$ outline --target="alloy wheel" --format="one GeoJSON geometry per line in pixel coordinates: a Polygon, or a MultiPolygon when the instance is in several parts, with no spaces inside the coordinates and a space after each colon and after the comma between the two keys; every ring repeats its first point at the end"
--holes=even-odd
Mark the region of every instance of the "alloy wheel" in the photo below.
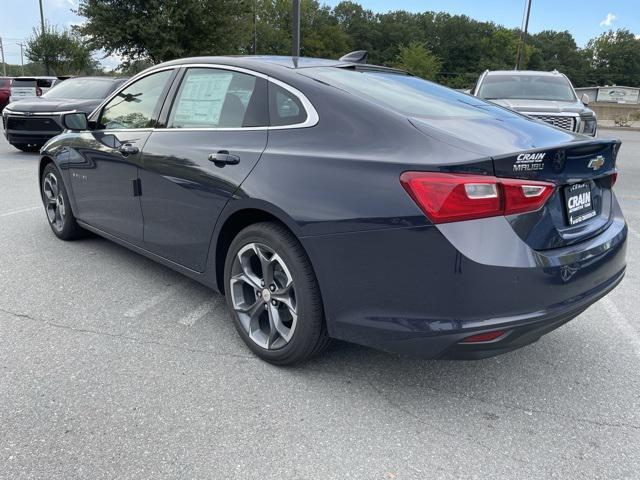
{"type": "Polygon", "coordinates": [[[250,243],[241,248],[235,257],[233,263],[230,282],[230,290],[233,307],[245,331],[253,342],[264,349],[273,350],[280,349],[289,343],[295,331],[298,317],[294,283],[289,269],[280,255],[264,244],[250,243]]]}
{"type": "Polygon", "coordinates": [[[43,184],[43,191],[46,211],[49,222],[54,227],[56,231],[61,232],[64,227],[64,225],[66,214],[66,207],[64,198],[57,177],[53,172],[49,172],[45,177],[43,184]]]}

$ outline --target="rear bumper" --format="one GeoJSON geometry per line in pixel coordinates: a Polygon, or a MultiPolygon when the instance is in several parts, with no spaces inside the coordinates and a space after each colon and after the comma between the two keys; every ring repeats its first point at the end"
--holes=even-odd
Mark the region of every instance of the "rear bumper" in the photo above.
{"type": "Polygon", "coordinates": [[[614,288],[624,276],[625,266],[627,227],[616,203],[609,228],[596,237],[568,247],[540,252],[529,250],[506,223],[500,227],[499,220],[460,222],[455,232],[439,227],[403,228],[306,238],[302,239],[314,264],[324,299],[329,334],[333,337],[387,351],[425,358],[479,358],[500,354],[536,341],[542,335],[569,321],[614,288]],[[478,344],[459,344],[467,336],[494,330],[507,330],[506,334],[494,342],[478,344]]]}

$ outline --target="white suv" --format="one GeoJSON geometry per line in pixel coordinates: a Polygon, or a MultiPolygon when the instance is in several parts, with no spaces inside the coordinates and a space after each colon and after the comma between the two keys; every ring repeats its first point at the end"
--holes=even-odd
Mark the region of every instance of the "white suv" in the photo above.
{"type": "Polygon", "coordinates": [[[563,74],[557,71],[548,72],[536,71],[517,71],[487,71],[482,74],[471,93],[476,96],[538,119],[557,127],[595,137],[597,130],[597,119],[595,113],[587,107],[590,98],[585,94],[579,99],[569,79],[563,74]]]}
{"type": "Polygon", "coordinates": [[[35,77],[17,77],[12,80],[11,85],[10,102],[40,96],[58,83],[60,83],[65,78],[61,78],[52,76],[37,76],[35,77]]]}

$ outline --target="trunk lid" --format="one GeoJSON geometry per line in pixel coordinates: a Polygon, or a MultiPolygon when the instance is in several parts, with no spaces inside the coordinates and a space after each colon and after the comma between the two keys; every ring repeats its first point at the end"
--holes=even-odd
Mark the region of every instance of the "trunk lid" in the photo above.
{"type": "MultiPolygon", "coordinates": [[[[609,224],[614,199],[611,189],[619,141],[594,139],[568,131],[560,130],[520,115],[508,114],[502,115],[498,113],[490,117],[480,118],[446,118],[442,119],[410,117],[409,121],[421,132],[437,140],[471,152],[481,158],[490,158],[493,164],[493,172],[496,177],[527,179],[550,182],[556,185],[554,193],[539,211],[507,217],[517,234],[534,250],[543,250],[557,248],[583,241],[603,231],[609,224]]],[[[442,159],[443,163],[448,163],[448,159],[442,159]]]]}
{"type": "Polygon", "coordinates": [[[612,140],[593,140],[551,148],[530,150],[493,157],[494,169],[496,177],[526,179],[551,182],[556,185],[555,191],[543,208],[535,212],[508,217],[515,231],[531,248],[542,250],[560,247],[583,241],[599,233],[609,225],[613,200],[612,187],[616,170],[616,157],[620,142],[612,140]]]}

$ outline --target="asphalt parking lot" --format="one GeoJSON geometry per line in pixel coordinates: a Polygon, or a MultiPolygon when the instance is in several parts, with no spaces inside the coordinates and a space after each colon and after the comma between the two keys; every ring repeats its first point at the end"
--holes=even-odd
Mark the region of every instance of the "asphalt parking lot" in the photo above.
{"type": "Polygon", "coordinates": [[[640,132],[604,131],[601,136],[618,136],[624,140],[619,159],[620,175],[616,190],[630,226],[627,276],[618,289],[576,319],[531,346],[500,357],[474,362],[418,361],[341,343],[310,363],[294,370],[274,367],[255,359],[241,342],[229,320],[221,297],[184,277],[97,236],[77,242],[59,242],[48,227],[37,189],[37,155],[18,152],[0,138],[0,459],[0,479],[156,479],[160,478],[289,479],[565,478],[640,479],[640,151],[640,132]]]}

